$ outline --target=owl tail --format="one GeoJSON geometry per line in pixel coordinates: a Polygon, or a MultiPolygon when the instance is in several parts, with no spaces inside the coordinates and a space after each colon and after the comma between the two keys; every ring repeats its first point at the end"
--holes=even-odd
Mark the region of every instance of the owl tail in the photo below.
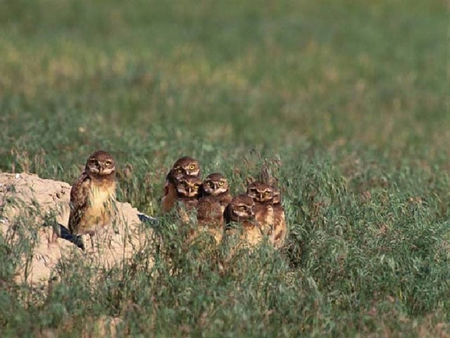
{"type": "Polygon", "coordinates": [[[59,223],[58,223],[60,230],[61,238],[69,241],[74,244],[78,247],[83,250],[85,250],[85,248],[84,244],[80,235],[76,235],[71,233],[65,226],[59,223]]]}
{"type": "Polygon", "coordinates": [[[142,213],[138,213],[138,217],[141,222],[146,223],[150,223],[152,225],[158,225],[158,219],[147,215],[142,213]]]}

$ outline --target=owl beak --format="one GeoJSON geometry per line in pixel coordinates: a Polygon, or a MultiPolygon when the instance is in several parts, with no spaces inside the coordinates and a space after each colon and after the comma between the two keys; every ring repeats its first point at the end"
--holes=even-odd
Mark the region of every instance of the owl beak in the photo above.
{"type": "Polygon", "coordinates": [[[213,183],[214,189],[215,190],[219,189],[218,188],[218,184],[217,183],[213,183]]]}

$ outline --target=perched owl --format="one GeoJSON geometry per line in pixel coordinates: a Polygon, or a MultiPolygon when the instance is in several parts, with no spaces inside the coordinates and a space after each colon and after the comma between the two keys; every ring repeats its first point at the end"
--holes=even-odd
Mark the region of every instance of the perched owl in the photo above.
{"type": "Polygon", "coordinates": [[[69,231],[74,235],[90,234],[92,246],[93,242],[92,237],[101,229],[111,225],[115,215],[115,192],[116,188],[115,173],[115,162],[110,153],[100,150],[93,153],[87,160],[84,170],[71,188],[70,199],[69,231]]]}
{"type": "Polygon", "coordinates": [[[240,239],[251,247],[253,247],[261,243],[264,237],[264,235],[255,217],[253,209],[255,204],[252,198],[246,194],[242,194],[233,198],[232,200],[226,208],[224,214],[226,225],[226,233],[230,235],[230,225],[233,223],[237,223],[240,231],[240,239]]]}
{"type": "Polygon", "coordinates": [[[190,220],[188,213],[196,209],[198,202],[200,187],[202,183],[200,179],[195,176],[184,176],[175,181],[176,197],[178,201],[178,213],[182,221],[186,223],[190,220]]]}
{"type": "Polygon", "coordinates": [[[286,238],[287,232],[287,227],[285,219],[285,214],[284,209],[281,203],[281,195],[279,189],[275,188],[274,187],[273,206],[273,227],[272,232],[269,237],[270,241],[276,249],[278,249],[283,246],[286,238]]]}
{"type": "Polygon", "coordinates": [[[270,185],[260,182],[253,182],[248,186],[247,191],[247,195],[253,199],[255,203],[254,210],[255,215],[255,219],[259,222],[263,230],[265,235],[271,235],[273,229],[274,219],[274,210],[273,206],[274,190],[270,185]]]}
{"type": "Polygon", "coordinates": [[[221,173],[212,173],[202,182],[202,197],[199,199],[197,209],[197,219],[199,227],[206,227],[218,242],[220,242],[222,238],[224,226],[224,221],[223,214],[226,207],[231,201],[232,198],[229,192],[229,187],[227,179],[221,173]]]}
{"type": "Polygon", "coordinates": [[[177,196],[176,181],[180,179],[184,176],[192,176],[200,179],[201,173],[199,163],[198,161],[192,158],[188,157],[182,157],[175,162],[172,168],[166,176],[166,180],[164,188],[164,195],[161,202],[161,205],[163,213],[167,213],[172,209],[175,204],[177,200],[177,196]]]}

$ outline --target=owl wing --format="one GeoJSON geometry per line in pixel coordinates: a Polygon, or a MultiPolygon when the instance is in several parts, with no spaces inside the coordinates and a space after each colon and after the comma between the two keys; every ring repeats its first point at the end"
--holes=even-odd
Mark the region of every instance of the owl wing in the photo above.
{"type": "Polygon", "coordinates": [[[171,180],[166,180],[164,188],[164,195],[161,201],[161,206],[163,213],[168,213],[173,207],[178,198],[177,197],[177,193],[176,189],[175,184],[170,181],[171,180]]]}
{"type": "Polygon", "coordinates": [[[274,230],[272,235],[275,248],[280,248],[284,243],[286,238],[287,232],[287,225],[286,223],[284,209],[281,207],[276,207],[278,208],[274,208],[274,230]]]}
{"type": "Polygon", "coordinates": [[[268,205],[257,203],[254,208],[255,215],[255,219],[256,219],[259,225],[259,226],[265,234],[270,236],[271,235],[273,230],[274,216],[273,207],[272,205],[268,205]]]}
{"type": "Polygon", "coordinates": [[[208,225],[222,225],[223,214],[220,203],[216,202],[213,198],[208,197],[204,197],[199,200],[197,207],[197,218],[199,222],[208,225]]]}
{"type": "Polygon", "coordinates": [[[221,207],[222,205],[222,209],[225,210],[226,206],[231,202],[232,198],[231,194],[227,193],[229,194],[227,194],[221,198],[220,202],[219,200],[221,207]]]}
{"type": "Polygon", "coordinates": [[[210,211],[212,207],[212,203],[208,198],[204,197],[202,197],[199,201],[197,207],[197,217],[198,221],[202,222],[203,221],[207,221],[209,217],[210,211]]]}
{"type": "Polygon", "coordinates": [[[70,196],[70,206],[69,225],[69,229],[72,233],[76,233],[82,216],[85,210],[88,206],[89,189],[91,181],[90,177],[85,173],[83,172],[74,184],[71,189],[70,196]]]}

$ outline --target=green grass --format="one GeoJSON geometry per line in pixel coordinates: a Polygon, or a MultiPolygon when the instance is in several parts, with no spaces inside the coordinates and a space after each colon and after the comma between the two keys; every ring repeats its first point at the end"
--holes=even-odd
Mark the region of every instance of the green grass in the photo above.
{"type": "Polygon", "coordinates": [[[448,109],[448,7],[444,1],[358,1],[354,0],[256,1],[165,1],[7,0],[0,3],[0,172],[24,171],[72,183],[88,155],[100,147],[111,151],[119,163],[119,198],[157,217],[165,173],[177,158],[185,154],[200,159],[204,173],[221,170],[231,181],[233,193],[244,191],[247,176],[256,176],[264,159],[281,161],[278,173],[290,230],[288,243],[280,253],[264,248],[251,254],[245,252],[219,272],[216,262],[224,252],[205,253],[184,249],[166,218],[161,235],[175,244],[156,252],[154,244],[132,259],[122,271],[92,269],[86,264],[59,267],[60,283],[47,291],[13,283],[13,272],[21,256],[28,253],[32,244],[24,235],[23,244],[12,246],[6,236],[0,236],[0,330],[3,336],[29,336],[50,328],[65,336],[79,336],[85,322],[101,316],[121,317],[120,329],[134,336],[250,336],[254,337],[295,336],[394,336],[423,337],[450,334],[449,212],[450,116],[448,109]],[[90,276],[101,279],[102,283],[88,283],[90,276]],[[150,256],[155,254],[155,265],[150,267],[150,256]]]}

